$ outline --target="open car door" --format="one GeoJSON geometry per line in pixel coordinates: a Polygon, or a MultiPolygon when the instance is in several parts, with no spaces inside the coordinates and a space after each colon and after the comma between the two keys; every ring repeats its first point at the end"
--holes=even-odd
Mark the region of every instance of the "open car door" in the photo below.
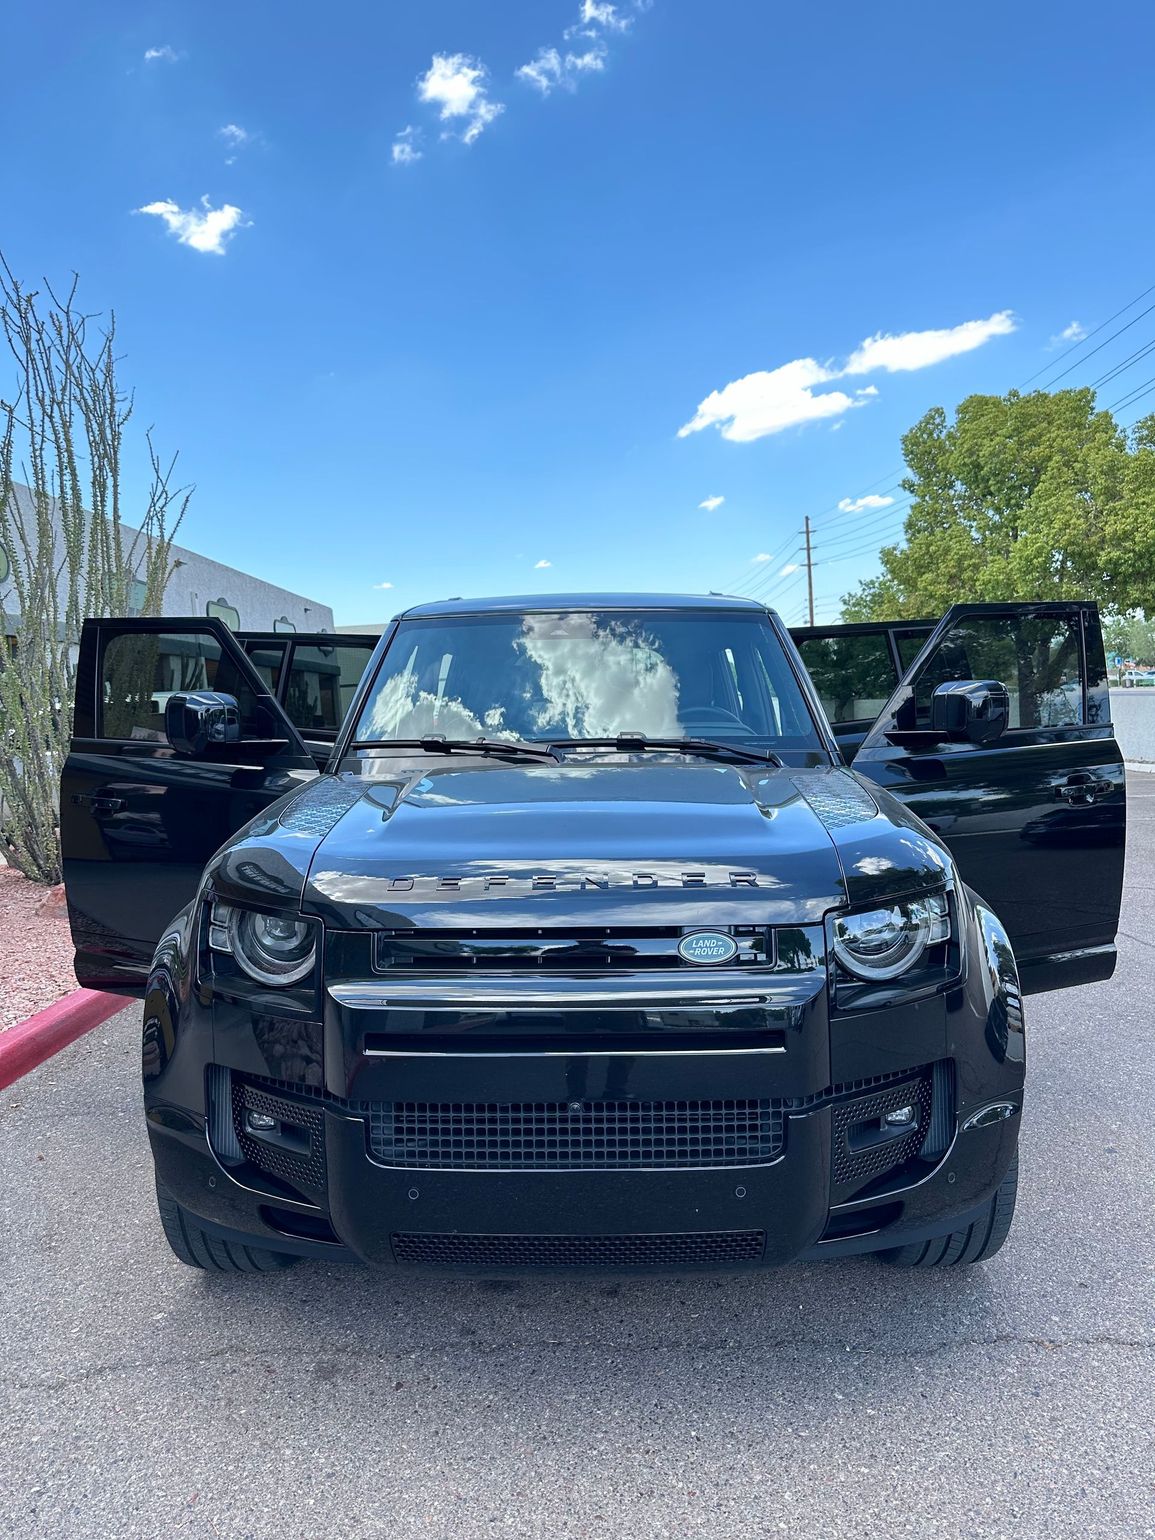
{"type": "Polygon", "coordinates": [[[1108,978],[1114,967],[1124,862],[1125,784],[1122,756],[1112,732],[1104,651],[1097,608],[1093,603],[957,604],[947,613],[905,673],[853,758],[855,769],[903,801],[949,845],[964,881],[993,909],[1009,933],[1027,993],[1108,978]]]}
{"type": "Polygon", "coordinates": [[[155,947],[169,921],[193,897],[207,860],[242,824],[318,770],[300,735],[224,623],[214,618],[160,618],[86,620],[80,643],[73,736],[61,783],[61,833],[64,875],[79,981],[82,985],[142,995],[155,947]],[[238,719],[227,734],[237,741],[215,742],[194,754],[170,741],[165,710],[172,697],[205,690],[236,698],[238,719]]]}

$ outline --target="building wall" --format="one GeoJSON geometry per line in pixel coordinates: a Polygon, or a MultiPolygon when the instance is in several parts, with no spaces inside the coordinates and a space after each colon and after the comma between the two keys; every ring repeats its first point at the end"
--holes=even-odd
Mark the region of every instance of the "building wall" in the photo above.
{"type": "MultiPolygon", "coordinates": [[[[217,614],[240,630],[264,630],[331,631],[335,628],[331,606],[264,581],[256,576],[224,565],[189,549],[173,545],[172,556],[177,565],[164,595],[163,614],[177,616],[217,614]]],[[[7,554],[0,552],[0,603],[10,630],[18,629],[7,554]]],[[[31,495],[27,488],[16,486],[17,517],[27,520],[32,510],[31,495]]],[[[129,549],[137,532],[127,525],[122,526],[125,549],[129,549]]],[[[62,553],[60,533],[57,522],[58,565],[62,553]]]]}

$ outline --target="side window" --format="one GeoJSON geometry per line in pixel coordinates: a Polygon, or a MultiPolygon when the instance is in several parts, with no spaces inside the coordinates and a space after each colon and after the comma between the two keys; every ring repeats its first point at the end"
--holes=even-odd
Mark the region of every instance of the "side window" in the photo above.
{"type": "Polygon", "coordinates": [[[166,702],[173,693],[212,689],[236,696],[243,723],[250,732],[256,715],[254,695],[230,658],[222,657],[219,643],[209,634],[136,631],[111,635],[104,647],[101,661],[99,738],[126,739],[158,743],[166,742],[164,718],[166,702]]]}
{"type": "Polygon", "coordinates": [[[903,672],[909,669],[927,641],[933,630],[932,625],[919,628],[895,630],[892,634],[899,655],[900,665],[903,672]]]}
{"type": "Polygon", "coordinates": [[[297,727],[305,731],[336,733],[344,718],[371,653],[363,646],[334,644],[298,644],[293,649],[284,701],[285,711],[297,727]]]}
{"type": "Polygon", "coordinates": [[[1010,728],[1015,729],[1053,728],[1080,725],[1083,721],[1083,695],[1078,616],[968,616],[951,629],[924,666],[914,684],[915,726],[929,721],[931,696],[938,684],[962,679],[992,679],[1006,685],[1010,699],[1010,728]]]}
{"type": "Polygon", "coordinates": [[[873,721],[882,710],[897,684],[897,677],[885,632],[874,634],[853,634],[813,637],[803,641],[798,647],[804,663],[831,722],[873,721]]]}
{"type": "Polygon", "coordinates": [[[244,643],[246,652],[255,669],[272,695],[276,694],[286,650],[285,644],[251,641],[244,643]]]}

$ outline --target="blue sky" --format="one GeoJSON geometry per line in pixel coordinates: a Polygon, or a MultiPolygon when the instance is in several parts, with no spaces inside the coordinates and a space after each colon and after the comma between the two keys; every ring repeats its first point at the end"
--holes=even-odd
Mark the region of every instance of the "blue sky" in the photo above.
{"type": "MultiPolygon", "coordinates": [[[[999,3],[777,6],[750,1],[465,0],[112,4],[61,3],[11,8],[6,19],[0,245],[25,279],[79,272],[90,308],[114,307],[139,411],[197,486],[182,542],[334,605],[339,623],[380,619],[409,603],[442,595],[600,588],[764,591],[794,621],[803,602],[797,531],[814,514],[818,617],[827,619],[901,518],[899,435],[930,406],[1016,385],[1058,357],[1067,327],[1089,331],[1155,280],[1150,71],[1155,20],[1144,4],[999,3]]],[[[1063,383],[1090,381],[1103,354],[1063,383]]]]}

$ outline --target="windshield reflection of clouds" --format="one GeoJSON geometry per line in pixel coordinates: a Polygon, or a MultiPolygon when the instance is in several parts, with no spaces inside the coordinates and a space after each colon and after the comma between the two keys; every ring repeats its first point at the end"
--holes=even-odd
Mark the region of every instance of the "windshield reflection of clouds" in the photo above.
{"type": "MultiPolygon", "coordinates": [[[[415,738],[438,732],[448,737],[606,737],[627,729],[654,736],[679,736],[679,680],[656,640],[638,620],[613,619],[588,613],[527,615],[520,620],[521,634],[512,638],[517,667],[485,667],[501,660],[444,652],[444,632],[435,640],[436,657],[420,644],[413,648],[401,672],[381,683],[361,736],[415,738]]],[[[463,632],[461,641],[467,649],[471,639],[463,632]]]]}

